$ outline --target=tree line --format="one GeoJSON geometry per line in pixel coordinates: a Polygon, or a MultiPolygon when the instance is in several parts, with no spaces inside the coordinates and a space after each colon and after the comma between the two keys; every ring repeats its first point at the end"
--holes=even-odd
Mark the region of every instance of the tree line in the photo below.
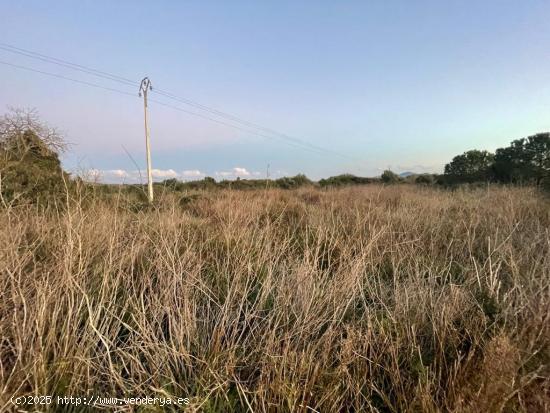
{"type": "Polygon", "coordinates": [[[443,183],[452,184],[483,182],[494,182],[524,184],[531,184],[548,187],[550,186],[550,133],[546,132],[515,140],[507,147],[499,148],[493,153],[482,150],[471,150],[455,157],[445,167],[442,179],[443,183]]]}

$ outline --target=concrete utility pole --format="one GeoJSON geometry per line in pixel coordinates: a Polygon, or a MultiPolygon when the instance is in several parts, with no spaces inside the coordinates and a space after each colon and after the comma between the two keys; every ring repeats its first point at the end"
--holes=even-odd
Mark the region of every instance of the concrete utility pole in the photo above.
{"type": "Polygon", "coordinates": [[[152,90],[152,86],[150,81],[148,77],[145,77],[141,82],[139,92],[139,97],[143,96],[144,100],[144,124],[145,128],[146,148],[147,165],[148,187],[148,197],[149,203],[153,203],[153,187],[151,165],[150,142],[148,123],[147,106],[147,94],[149,90],[152,90]]]}

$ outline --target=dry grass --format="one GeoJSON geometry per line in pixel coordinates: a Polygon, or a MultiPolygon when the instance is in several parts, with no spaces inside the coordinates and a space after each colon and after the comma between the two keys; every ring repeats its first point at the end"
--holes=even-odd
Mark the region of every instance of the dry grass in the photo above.
{"type": "Polygon", "coordinates": [[[507,188],[448,192],[410,187],[371,186],[328,191],[312,189],[292,191],[220,191],[183,203],[166,196],[160,209],[133,211],[121,201],[116,207],[99,200],[69,201],[63,211],[41,211],[28,206],[0,210],[0,362],[1,401],[7,410],[11,395],[28,395],[180,396],[192,399],[186,411],[391,412],[418,411],[489,412],[498,411],[539,412],[550,410],[550,202],[531,189],[507,188]]]}

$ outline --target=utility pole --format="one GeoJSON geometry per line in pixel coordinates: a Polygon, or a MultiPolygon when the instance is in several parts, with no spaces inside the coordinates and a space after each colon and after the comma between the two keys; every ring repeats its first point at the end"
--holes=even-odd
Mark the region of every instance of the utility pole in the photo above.
{"type": "Polygon", "coordinates": [[[143,96],[144,100],[144,125],[145,129],[146,149],[147,166],[148,186],[148,199],[149,203],[153,203],[153,187],[151,167],[150,140],[148,124],[147,103],[147,95],[149,90],[152,90],[152,86],[150,81],[148,77],[144,77],[141,82],[139,92],[139,97],[143,96]]]}

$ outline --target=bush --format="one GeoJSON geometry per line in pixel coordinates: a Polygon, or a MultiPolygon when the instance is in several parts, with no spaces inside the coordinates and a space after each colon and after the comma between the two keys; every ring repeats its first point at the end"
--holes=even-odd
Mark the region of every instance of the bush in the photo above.
{"type": "Polygon", "coordinates": [[[430,174],[422,174],[415,177],[415,181],[413,181],[417,184],[431,185],[435,183],[435,179],[434,175],[430,174]]]}
{"type": "Polygon", "coordinates": [[[310,185],[314,184],[303,174],[299,174],[293,177],[285,177],[277,179],[274,183],[277,188],[286,189],[292,189],[297,188],[303,186],[310,185]]]}
{"type": "Polygon", "coordinates": [[[386,170],[382,173],[381,178],[382,182],[389,184],[396,183],[400,181],[400,180],[399,176],[390,170],[386,170]]]}
{"type": "Polygon", "coordinates": [[[63,171],[57,154],[52,150],[31,130],[27,130],[21,135],[13,136],[4,141],[0,149],[0,172],[2,179],[2,196],[6,202],[18,201],[22,200],[41,203],[61,200],[65,192],[65,186],[70,180],[69,175],[63,171]]]}
{"type": "Polygon", "coordinates": [[[374,178],[359,177],[351,174],[343,174],[341,175],[335,176],[320,180],[319,183],[320,187],[333,186],[339,187],[340,186],[355,185],[359,185],[370,184],[378,181],[374,178]]]}

